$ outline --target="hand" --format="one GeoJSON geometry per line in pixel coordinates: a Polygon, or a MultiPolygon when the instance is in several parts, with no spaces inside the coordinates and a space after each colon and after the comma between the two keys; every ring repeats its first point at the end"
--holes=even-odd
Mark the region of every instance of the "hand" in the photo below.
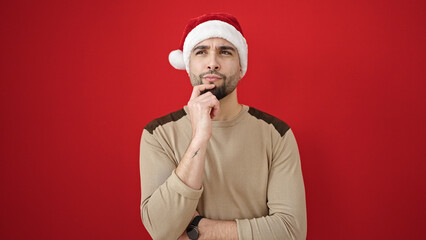
{"type": "Polygon", "coordinates": [[[192,137],[197,138],[203,141],[207,141],[211,138],[212,130],[211,120],[218,114],[220,106],[220,102],[218,100],[211,92],[207,92],[201,95],[199,94],[203,91],[207,89],[212,89],[216,86],[213,84],[202,84],[194,87],[191,97],[188,103],[188,107],[192,126],[192,137]]]}

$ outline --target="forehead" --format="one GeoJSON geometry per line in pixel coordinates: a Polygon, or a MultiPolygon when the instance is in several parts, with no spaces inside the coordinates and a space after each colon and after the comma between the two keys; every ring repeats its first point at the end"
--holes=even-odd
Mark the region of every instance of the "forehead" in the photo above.
{"type": "Polygon", "coordinates": [[[194,46],[194,48],[200,45],[215,46],[231,46],[235,48],[236,50],[236,47],[230,42],[225,39],[221,38],[210,38],[208,39],[207,39],[198,43],[198,44],[194,46]]]}

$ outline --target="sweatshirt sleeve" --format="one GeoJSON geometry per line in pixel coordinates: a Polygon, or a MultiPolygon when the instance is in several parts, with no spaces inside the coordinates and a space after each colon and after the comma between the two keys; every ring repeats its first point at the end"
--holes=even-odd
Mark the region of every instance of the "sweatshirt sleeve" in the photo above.
{"type": "Polygon", "coordinates": [[[263,239],[281,239],[285,240],[289,239],[296,240],[306,239],[307,231],[305,192],[298,147],[293,133],[290,128],[282,138],[278,140],[278,144],[274,147],[273,154],[273,158],[269,174],[267,197],[267,205],[269,209],[269,215],[263,217],[251,219],[236,219],[237,223],[238,235],[240,240],[263,239]]]}
{"type": "Polygon", "coordinates": [[[184,231],[191,220],[196,208],[203,189],[195,190],[189,187],[179,179],[175,172],[177,165],[177,161],[166,151],[167,145],[164,141],[159,141],[151,133],[144,129],[142,135],[140,145],[140,168],[141,190],[141,216],[143,224],[153,239],[157,240],[166,239],[177,239],[184,231]]]}

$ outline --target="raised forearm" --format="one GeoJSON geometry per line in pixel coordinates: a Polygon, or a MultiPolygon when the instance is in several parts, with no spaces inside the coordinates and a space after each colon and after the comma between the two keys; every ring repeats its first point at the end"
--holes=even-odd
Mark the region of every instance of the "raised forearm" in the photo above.
{"type": "Polygon", "coordinates": [[[192,128],[192,140],[186,152],[180,162],[176,170],[177,176],[188,186],[196,190],[201,188],[202,184],[202,178],[204,170],[206,148],[212,134],[212,125],[211,120],[219,110],[219,102],[214,95],[209,92],[200,96],[200,93],[205,90],[213,88],[215,84],[206,84],[194,87],[188,106],[190,112],[190,116],[192,128]]]}
{"type": "Polygon", "coordinates": [[[193,138],[184,156],[181,160],[176,170],[176,174],[185,184],[193,189],[197,190],[201,189],[202,183],[202,178],[204,170],[205,158],[207,143],[206,141],[203,141],[196,138],[193,138]]]}

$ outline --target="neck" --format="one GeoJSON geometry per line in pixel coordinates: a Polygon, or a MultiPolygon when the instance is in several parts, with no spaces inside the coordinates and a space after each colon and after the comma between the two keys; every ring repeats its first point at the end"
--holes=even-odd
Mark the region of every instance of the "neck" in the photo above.
{"type": "Polygon", "coordinates": [[[236,116],[242,109],[242,105],[238,103],[237,93],[237,89],[234,90],[234,91],[222,99],[220,101],[220,108],[219,113],[215,116],[214,121],[224,121],[229,120],[236,116]]]}

